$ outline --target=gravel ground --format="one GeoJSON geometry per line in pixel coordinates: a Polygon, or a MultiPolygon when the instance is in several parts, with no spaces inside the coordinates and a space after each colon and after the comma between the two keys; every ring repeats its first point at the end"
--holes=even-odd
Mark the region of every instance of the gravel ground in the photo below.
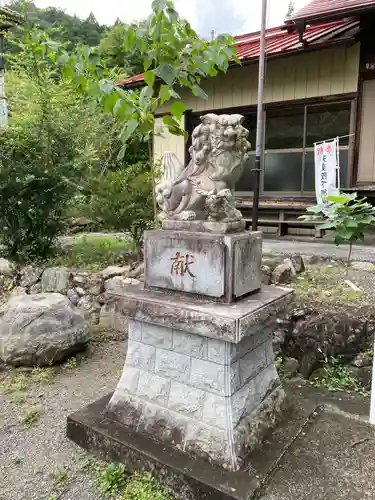
{"type": "Polygon", "coordinates": [[[93,348],[86,360],[70,371],[62,370],[50,385],[33,385],[27,394],[27,401],[22,404],[13,403],[10,395],[0,394],[0,500],[95,500],[100,498],[93,477],[80,471],[80,463],[82,459],[89,458],[87,454],[65,437],[66,419],[70,413],[79,409],[113,390],[120,376],[125,357],[126,342],[109,342],[93,348]],[[37,405],[41,410],[41,417],[38,423],[27,430],[20,422],[20,417],[26,409],[37,405]],[[56,483],[61,476],[62,467],[69,472],[63,483],[64,488],[57,488],[56,483]]]}

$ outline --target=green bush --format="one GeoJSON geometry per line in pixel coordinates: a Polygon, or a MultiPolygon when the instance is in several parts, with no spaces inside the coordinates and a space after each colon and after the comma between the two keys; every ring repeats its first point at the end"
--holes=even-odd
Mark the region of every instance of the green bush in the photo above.
{"type": "Polygon", "coordinates": [[[0,215],[1,241],[5,248],[5,255],[19,262],[37,258],[44,259],[51,253],[55,239],[64,230],[64,209],[76,188],[74,177],[75,168],[71,134],[60,130],[52,137],[44,137],[40,135],[36,124],[30,123],[21,127],[15,126],[8,129],[1,135],[0,158],[0,215]]]}
{"type": "Polygon", "coordinates": [[[156,480],[152,475],[148,473],[142,474],[134,474],[131,479],[126,486],[121,500],[171,500],[171,496],[160,486],[156,480]]]}
{"type": "Polygon", "coordinates": [[[143,231],[152,226],[153,220],[152,179],[152,175],[148,164],[139,162],[135,164],[125,166],[121,171],[107,171],[104,175],[93,178],[89,184],[91,195],[87,215],[90,217],[99,217],[104,223],[106,227],[118,231],[129,232],[138,247],[142,239],[143,231]]]}

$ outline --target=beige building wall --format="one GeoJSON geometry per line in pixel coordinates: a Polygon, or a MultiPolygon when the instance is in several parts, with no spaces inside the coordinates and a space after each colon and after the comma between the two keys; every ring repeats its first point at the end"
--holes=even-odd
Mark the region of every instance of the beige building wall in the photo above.
{"type": "MultiPolygon", "coordinates": [[[[360,43],[349,47],[342,46],[294,56],[271,59],[267,64],[264,99],[265,103],[279,102],[357,92],[360,54],[360,43]]],[[[256,105],[258,88],[258,64],[231,69],[226,73],[215,78],[209,79],[202,83],[202,87],[208,95],[208,99],[204,100],[196,97],[187,91],[183,91],[181,96],[186,108],[195,112],[204,112],[210,110],[217,110],[240,106],[256,105]]],[[[174,151],[183,162],[184,160],[184,138],[173,136],[167,133],[164,144],[160,139],[155,138],[155,154],[160,156],[164,150],[174,151]]]]}
{"type": "MultiPolygon", "coordinates": [[[[161,117],[155,119],[155,132],[153,144],[153,150],[154,162],[157,163],[161,161],[162,157],[165,152],[174,152],[183,164],[184,162],[185,140],[183,136],[176,136],[170,133],[168,129],[164,124],[161,117]]],[[[181,127],[183,127],[184,120],[182,120],[181,127]]]]}
{"type": "Polygon", "coordinates": [[[375,103],[375,80],[370,80],[363,83],[362,101],[361,122],[360,142],[359,149],[358,170],[357,183],[364,184],[373,184],[375,181],[375,103]]]}

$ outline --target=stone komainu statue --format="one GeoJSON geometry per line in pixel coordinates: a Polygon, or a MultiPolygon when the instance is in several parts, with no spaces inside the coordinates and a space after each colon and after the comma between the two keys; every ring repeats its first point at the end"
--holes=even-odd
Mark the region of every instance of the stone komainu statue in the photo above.
{"type": "Polygon", "coordinates": [[[156,187],[156,200],[162,211],[159,216],[160,220],[168,219],[185,221],[196,220],[203,220],[223,222],[235,222],[242,219],[241,212],[235,208],[233,193],[234,186],[241,176],[245,162],[249,156],[250,144],[247,139],[249,132],[242,125],[244,118],[240,115],[222,115],[208,114],[200,118],[202,123],[195,128],[192,135],[192,145],[189,150],[191,160],[185,169],[173,153],[165,153],[163,160],[163,177],[161,181],[156,187]]]}

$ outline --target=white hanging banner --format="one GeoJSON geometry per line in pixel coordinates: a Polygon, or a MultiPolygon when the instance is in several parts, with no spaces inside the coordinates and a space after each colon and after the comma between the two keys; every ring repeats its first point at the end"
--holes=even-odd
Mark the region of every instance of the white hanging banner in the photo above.
{"type": "Polygon", "coordinates": [[[328,196],[339,195],[339,178],[338,139],[334,139],[332,140],[314,144],[315,162],[315,184],[317,203],[320,204],[324,203],[323,197],[328,196]]]}

